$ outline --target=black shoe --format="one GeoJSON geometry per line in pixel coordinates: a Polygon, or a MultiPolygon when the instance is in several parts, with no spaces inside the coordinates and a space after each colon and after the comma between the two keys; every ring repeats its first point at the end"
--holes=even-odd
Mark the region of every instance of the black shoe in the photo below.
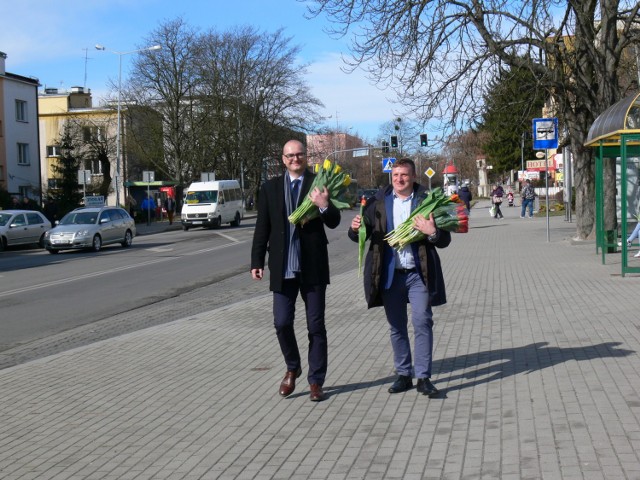
{"type": "Polygon", "coordinates": [[[440,393],[436,388],[430,381],[428,378],[419,378],[417,381],[417,392],[423,395],[427,395],[430,399],[436,396],[440,393]]]}
{"type": "Polygon", "coordinates": [[[389,387],[388,392],[391,393],[398,393],[406,391],[413,388],[412,379],[410,376],[397,375],[398,376],[394,383],[389,387]]]}

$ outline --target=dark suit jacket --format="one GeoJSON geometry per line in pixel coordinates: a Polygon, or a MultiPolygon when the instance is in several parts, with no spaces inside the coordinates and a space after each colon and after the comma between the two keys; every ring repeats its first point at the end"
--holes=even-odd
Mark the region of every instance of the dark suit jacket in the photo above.
{"type": "MultiPolygon", "coordinates": [[[[251,255],[251,269],[264,268],[266,253],[269,252],[268,265],[270,272],[270,291],[281,291],[287,257],[286,249],[288,232],[284,185],[284,177],[280,176],[263,183],[258,201],[258,211],[251,255]]],[[[324,229],[324,225],[333,229],[339,225],[341,218],[339,210],[329,201],[329,206],[325,212],[302,226],[298,225],[301,254],[301,267],[300,278],[301,284],[312,285],[325,285],[330,283],[328,253],[327,246],[328,242],[324,229]]],[[[315,175],[307,170],[300,190],[299,203],[307,196],[315,175]]]]}

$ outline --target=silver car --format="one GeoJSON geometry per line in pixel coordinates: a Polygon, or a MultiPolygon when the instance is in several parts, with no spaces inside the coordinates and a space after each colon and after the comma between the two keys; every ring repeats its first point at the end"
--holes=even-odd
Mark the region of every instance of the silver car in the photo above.
{"type": "Polygon", "coordinates": [[[54,254],[67,249],[91,249],[97,252],[105,245],[119,243],[125,248],[131,246],[133,238],[136,234],[136,229],[134,220],[124,209],[116,207],[88,207],[76,209],[64,216],[56,226],[44,234],[44,246],[50,253],[54,254]]]}
{"type": "Polygon", "coordinates": [[[44,239],[45,232],[51,228],[51,222],[41,213],[37,211],[27,210],[0,210],[0,252],[9,246],[31,244],[36,244],[42,247],[44,239]]]}

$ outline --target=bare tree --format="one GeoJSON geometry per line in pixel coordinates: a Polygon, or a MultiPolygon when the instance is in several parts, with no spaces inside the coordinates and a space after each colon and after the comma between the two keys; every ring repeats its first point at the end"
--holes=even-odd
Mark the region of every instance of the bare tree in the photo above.
{"type": "MultiPolygon", "coordinates": [[[[360,0],[314,0],[309,8],[310,16],[326,14],[333,22],[331,33],[341,35],[353,30],[351,68],[363,67],[379,82],[385,81],[396,90],[400,100],[421,117],[440,120],[453,129],[472,124],[482,111],[485,90],[501,65],[531,69],[550,99],[554,114],[569,131],[563,142],[570,143],[574,158],[577,238],[587,238],[594,229],[594,173],[592,151],[584,147],[589,128],[597,116],[621,97],[618,69],[624,50],[640,41],[638,19],[639,2],[628,0],[575,0],[561,3],[548,0],[535,1],[479,0],[360,0]]],[[[615,215],[604,215],[615,222],[615,215]]]]}
{"type": "Polygon", "coordinates": [[[128,92],[135,95],[137,102],[155,108],[163,117],[162,132],[166,156],[158,167],[167,177],[182,183],[197,179],[202,172],[213,171],[220,177],[247,179],[251,187],[257,190],[263,171],[263,162],[278,157],[283,142],[304,132],[311,125],[318,123],[320,102],[312,96],[305,80],[306,65],[300,65],[297,59],[300,48],[290,45],[291,38],[284,37],[281,30],[271,33],[260,32],[250,27],[237,28],[221,33],[214,31],[200,33],[191,28],[180,18],[159,26],[144,43],[162,45],[161,52],[142,52],[136,60],[128,92]]]}
{"type": "Polygon", "coordinates": [[[128,93],[138,104],[152,106],[162,115],[162,137],[165,150],[164,158],[154,167],[164,173],[166,177],[182,182],[185,175],[190,176],[190,166],[197,154],[194,136],[199,129],[194,123],[193,112],[199,108],[194,93],[197,89],[195,72],[198,60],[199,46],[198,32],[179,18],[163,23],[144,40],[146,45],[161,45],[162,49],[156,52],[144,51],[139,54],[134,61],[128,93]]]}
{"type": "Polygon", "coordinates": [[[241,168],[245,169],[250,184],[255,188],[259,187],[263,159],[277,157],[282,144],[296,131],[306,131],[320,119],[317,109],[322,104],[308,92],[311,92],[305,80],[306,66],[297,62],[299,47],[290,45],[291,38],[283,36],[281,29],[273,33],[261,32],[252,27],[241,27],[224,33],[210,32],[203,38],[199,74],[202,98],[210,104],[210,116],[215,119],[218,134],[215,142],[220,153],[220,168],[239,178],[241,168]]]}

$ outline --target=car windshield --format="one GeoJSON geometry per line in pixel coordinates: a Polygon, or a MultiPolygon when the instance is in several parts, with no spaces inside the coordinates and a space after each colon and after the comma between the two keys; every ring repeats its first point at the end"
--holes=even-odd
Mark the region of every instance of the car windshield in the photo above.
{"type": "Polygon", "coordinates": [[[95,224],[98,216],[98,212],[70,212],[58,223],[61,225],[76,225],[91,224],[95,224]]]}
{"type": "Polygon", "coordinates": [[[212,203],[217,203],[218,192],[216,189],[211,191],[188,191],[186,198],[186,204],[212,203]]]}
{"type": "Polygon", "coordinates": [[[5,226],[12,217],[12,215],[10,214],[6,214],[0,213],[0,226],[5,226]]]}

